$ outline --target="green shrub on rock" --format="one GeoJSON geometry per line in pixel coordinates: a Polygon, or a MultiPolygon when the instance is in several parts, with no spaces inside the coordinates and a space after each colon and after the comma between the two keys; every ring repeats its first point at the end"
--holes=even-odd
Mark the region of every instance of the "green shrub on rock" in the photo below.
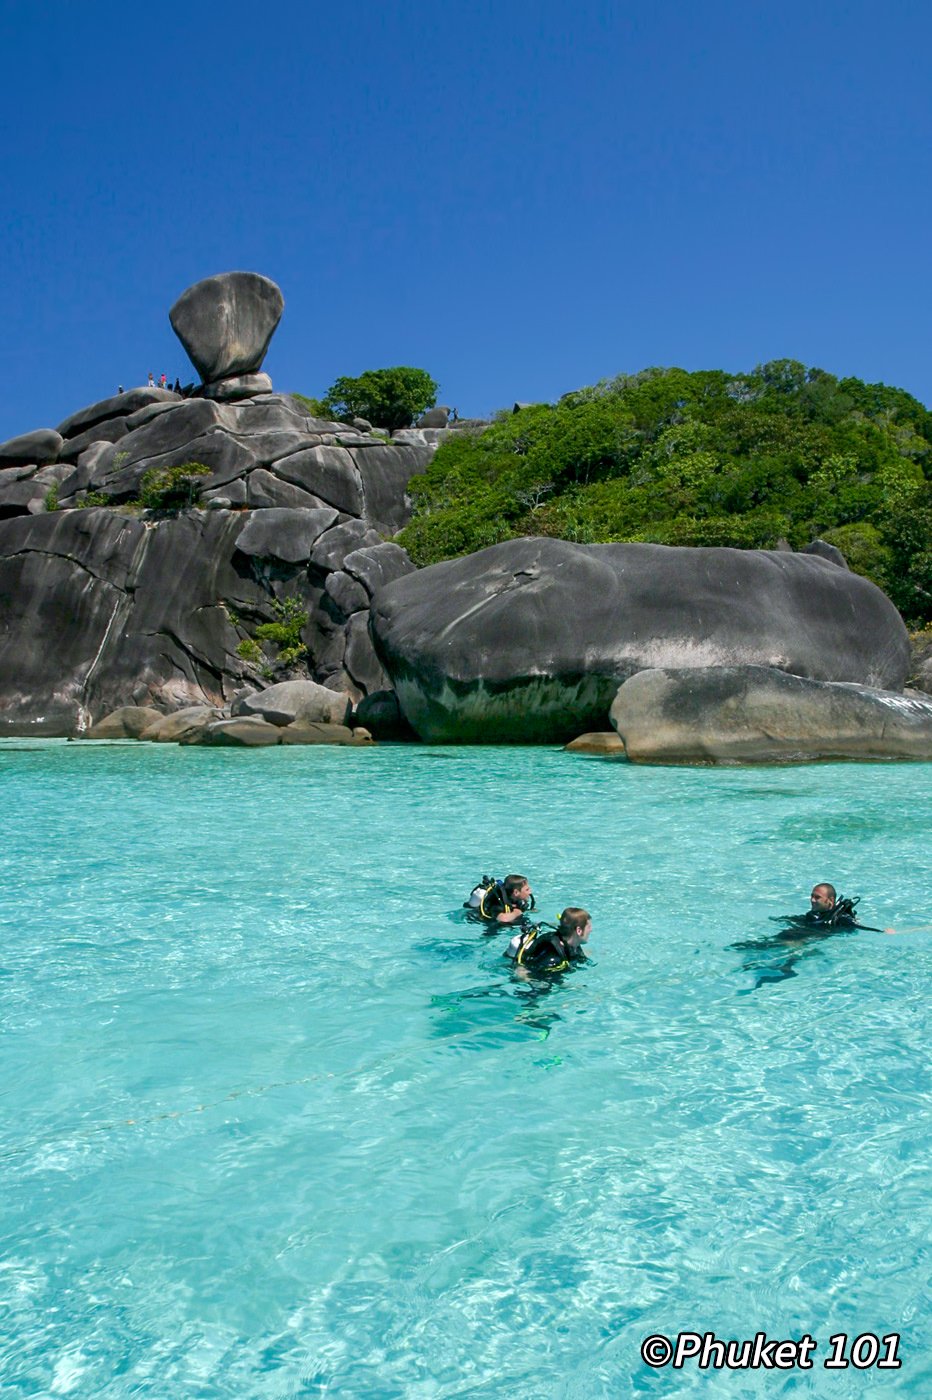
{"type": "Polygon", "coordinates": [[[153,468],[143,474],[140,484],[140,504],[149,509],[160,510],[178,510],[194,505],[199,498],[203,477],[211,475],[211,468],[199,462],[189,462],[181,465],[164,468],[153,468]]]}

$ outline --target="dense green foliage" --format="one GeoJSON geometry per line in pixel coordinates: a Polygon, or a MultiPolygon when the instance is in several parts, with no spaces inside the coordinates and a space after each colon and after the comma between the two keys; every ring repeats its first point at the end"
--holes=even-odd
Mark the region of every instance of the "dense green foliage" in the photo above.
{"type": "Polygon", "coordinates": [[[882,585],[910,622],[932,618],[932,414],[904,390],[834,376],[786,359],[737,376],[720,371],[645,370],[566,395],[555,405],[536,405],[502,417],[481,435],[453,437],[440,447],[425,474],[409,483],[416,514],[399,539],[418,564],[431,563],[521,535],[548,535],[581,542],[646,541],[671,544],[772,547],[782,538],[799,549],[818,536],[842,548],[852,567],[882,585]]]}
{"type": "Polygon", "coordinates": [[[273,600],[272,607],[276,621],[259,625],[255,630],[255,638],[275,642],[279,648],[276,659],[278,663],[288,666],[306,655],[307,647],[301,640],[302,629],[307,625],[309,615],[296,597],[273,600]]]}
{"type": "Polygon", "coordinates": [[[438,385],[425,370],[409,367],[397,367],[367,371],[357,377],[339,377],[330,388],[324,400],[312,400],[323,411],[322,416],[338,419],[361,417],[390,432],[410,426],[419,415],[436,403],[438,385]]]}
{"type": "Polygon", "coordinates": [[[150,469],[143,474],[140,483],[139,503],[147,509],[173,511],[195,504],[199,497],[203,477],[211,474],[211,468],[199,462],[189,462],[178,466],[150,469]]]}

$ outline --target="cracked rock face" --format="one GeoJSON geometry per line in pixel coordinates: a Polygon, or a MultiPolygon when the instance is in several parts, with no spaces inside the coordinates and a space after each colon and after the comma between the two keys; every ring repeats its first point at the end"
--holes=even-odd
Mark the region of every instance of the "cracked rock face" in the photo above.
{"type": "Polygon", "coordinates": [[[902,689],[909,662],[909,639],[899,614],[882,592],[865,579],[816,556],[768,551],[675,548],[644,544],[575,545],[564,541],[537,538],[512,541],[417,571],[382,587],[374,596],[369,620],[377,653],[394,686],[405,717],[422,739],[432,742],[566,742],[585,730],[603,729],[618,686],[637,672],[660,667],[692,668],[749,665],[772,667],[821,681],[847,681],[890,690],[902,689]]]}
{"type": "MultiPolygon", "coordinates": [[[[171,324],[205,384],[230,378],[258,374],[271,338],[280,320],[284,304],[281,291],[272,280],[255,273],[232,272],[210,277],[195,284],[181,295],[169,312],[171,324]]],[[[233,393],[250,391],[249,384],[237,386],[233,393]]]]}
{"type": "Polygon", "coordinates": [[[769,668],[749,666],[691,670],[661,669],[642,671],[622,684],[611,707],[611,720],[632,761],[662,763],[770,762],[832,758],[891,758],[932,759],[932,701],[855,685],[815,681],[769,668]]]}

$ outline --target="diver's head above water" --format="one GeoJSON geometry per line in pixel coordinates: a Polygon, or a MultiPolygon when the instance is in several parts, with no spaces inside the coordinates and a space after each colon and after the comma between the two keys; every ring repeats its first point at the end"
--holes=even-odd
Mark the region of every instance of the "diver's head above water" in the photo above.
{"type": "Polygon", "coordinates": [[[821,882],[814,886],[810,895],[810,904],[811,912],[815,914],[828,914],[836,907],[837,895],[834,886],[826,882],[821,882]]]}
{"type": "Polygon", "coordinates": [[[563,910],[559,920],[558,931],[559,936],[564,945],[570,953],[578,953],[582,945],[587,941],[592,928],[592,921],[588,911],[580,907],[570,906],[563,910]]]}

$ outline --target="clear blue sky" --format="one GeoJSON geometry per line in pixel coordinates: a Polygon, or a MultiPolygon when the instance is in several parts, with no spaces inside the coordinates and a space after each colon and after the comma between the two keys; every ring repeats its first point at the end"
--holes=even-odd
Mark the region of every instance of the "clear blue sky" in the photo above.
{"type": "Polygon", "coordinates": [[[41,426],[153,373],[194,377],[166,318],[170,305],[190,283],[221,270],[258,270],[281,284],[287,306],[265,363],[278,389],[321,394],[337,376],[399,363],[428,368],[461,415],[482,414],[515,400],[545,400],[602,377],[651,365],[745,369],[778,356],[903,387],[930,403],[931,8],[919,0],[786,0],[779,5],[700,0],[568,4],[560,0],[315,4],[0,3],[4,119],[0,288],[0,439],[41,426]]]}

